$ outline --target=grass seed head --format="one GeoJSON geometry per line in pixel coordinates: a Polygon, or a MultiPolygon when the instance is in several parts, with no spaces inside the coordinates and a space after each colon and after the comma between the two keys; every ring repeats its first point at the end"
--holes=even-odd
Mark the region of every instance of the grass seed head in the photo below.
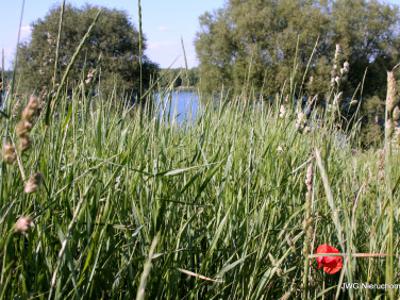
{"type": "Polygon", "coordinates": [[[391,117],[395,108],[398,104],[398,101],[396,97],[396,85],[397,85],[394,73],[393,71],[389,71],[388,73],[387,71],[387,90],[386,105],[388,116],[389,117],[391,117]]]}
{"type": "Polygon", "coordinates": [[[22,120],[17,124],[16,128],[16,132],[19,138],[29,133],[32,128],[32,123],[28,121],[24,120],[22,120]]]}
{"type": "Polygon", "coordinates": [[[93,79],[96,72],[96,70],[94,69],[92,69],[88,72],[87,77],[85,81],[85,85],[86,83],[87,85],[91,83],[93,79]]]}
{"type": "Polygon", "coordinates": [[[286,114],[286,109],[284,105],[281,105],[280,107],[279,116],[280,118],[284,118],[286,114]]]}
{"type": "Polygon", "coordinates": [[[379,181],[383,181],[385,176],[385,153],[384,149],[381,149],[377,151],[378,160],[377,161],[377,166],[378,170],[377,174],[378,178],[379,181]]]}
{"type": "Polygon", "coordinates": [[[15,224],[14,228],[16,233],[17,232],[19,233],[26,234],[29,230],[30,228],[34,226],[34,224],[30,216],[23,216],[19,218],[15,224]]]}
{"type": "Polygon", "coordinates": [[[21,136],[20,135],[19,146],[20,150],[23,152],[29,149],[31,145],[31,141],[29,135],[25,134],[21,136]]]}
{"type": "Polygon", "coordinates": [[[7,143],[3,145],[3,158],[6,163],[11,164],[16,161],[17,155],[15,149],[15,148],[12,144],[8,143],[7,143]]]}
{"type": "Polygon", "coordinates": [[[307,191],[311,191],[312,190],[313,174],[313,165],[311,164],[310,163],[307,169],[306,178],[305,182],[307,189],[307,191]]]}
{"type": "Polygon", "coordinates": [[[27,105],[24,109],[22,113],[22,120],[32,122],[33,117],[36,115],[40,107],[40,103],[37,97],[32,95],[29,100],[27,105]]]}
{"type": "Polygon", "coordinates": [[[393,121],[395,122],[399,122],[400,120],[400,110],[399,106],[396,106],[393,111],[393,121]]]}
{"type": "Polygon", "coordinates": [[[341,68],[340,72],[342,76],[346,75],[349,71],[350,66],[349,62],[345,61],[342,68],[341,68]]]}
{"type": "Polygon", "coordinates": [[[285,148],[281,145],[279,145],[276,150],[278,154],[279,153],[283,153],[285,150],[285,148]]]}
{"type": "Polygon", "coordinates": [[[333,103],[335,106],[338,105],[340,105],[343,99],[343,92],[340,92],[336,94],[334,98],[333,103]]]}
{"type": "Polygon", "coordinates": [[[25,186],[24,190],[27,194],[36,192],[41,184],[43,180],[43,176],[40,172],[33,174],[26,183],[25,186]]]}
{"type": "Polygon", "coordinates": [[[340,58],[341,48],[339,44],[336,44],[335,49],[335,51],[333,63],[331,74],[331,85],[332,87],[336,84],[334,83],[338,84],[338,79],[337,81],[338,75],[338,66],[340,58]]]}
{"type": "Polygon", "coordinates": [[[22,113],[22,119],[28,121],[32,121],[32,120],[35,115],[36,111],[32,109],[28,106],[26,107],[25,107],[22,113]]]}
{"type": "Polygon", "coordinates": [[[299,131],[303,131],[303,130],[306,126],[307,118],[304,112],[300,112],[297,114],[296,125],[295,124],[296,128],[299,131]]]}
{"type": "Polygon", "coordinates": [[[34,110],[37,110],[38,109],[40,105],[39,101],[37,97],[32,95],[30,98],[27,106],[34,110]]]}
{"type": "Polygon", "coordinates": [[[341,47],[340,44],[336,44],[335,47],[335,54],[334,59],[335,63],[337,63],[339,59],[341,51],[341,47]]]}

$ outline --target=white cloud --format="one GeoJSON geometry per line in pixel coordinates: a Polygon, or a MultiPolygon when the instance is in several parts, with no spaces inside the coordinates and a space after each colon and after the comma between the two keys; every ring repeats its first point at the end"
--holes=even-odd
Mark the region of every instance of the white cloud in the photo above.
{"type": "Polygon", "coordinates": [[[23,41],[30,38],[32,30],[32,27],[29,25],[25,25],[21,27],[21,41],[23,41]]]}

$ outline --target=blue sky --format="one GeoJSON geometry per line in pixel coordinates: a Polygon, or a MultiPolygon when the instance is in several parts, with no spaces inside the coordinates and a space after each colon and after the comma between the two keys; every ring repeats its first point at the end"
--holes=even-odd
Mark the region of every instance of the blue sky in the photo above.
{"type": "MultiPolygon", "coordinates": [[[[199,28],[198,17],[206,11],[210,11],[222,7],[226,0],[142,0],[143,12],[143,29],[148,41],[148,47],[146,54],[154,61],[158,63],[163,67],[167,67],[176,60],[174,67],[178,67],[184,65],[180,40],[181,36],[183,37],[190,67],[197,66],[197,61],[193,43],[195,35],[199,28]]],[[[0,49],[5,49],[6,63],[8,68],[15,52],[22,0],[0,0],[1,4],[0,21],[0,49]]],[[[29,38],[30,30],[30,24],[37,19],[45,16],[50,7],[61,4],[61,0],[26,0],[25,10],[22,29],[22,40],[29,38]]],[[[109,7],[113,7],[127,11],[133,22],[137,25],[137,0],[67,0],[67,2],[79,6],[87,3],[109,7]]],[[[400,5],[400,0],[387,0],[389,2],[400,5]]]]}
{"type": "MultiPolygon", "coordinates": [[[[226,0],[142,0],[143,26],[143,30],[147,38],[147,42],[148,48],[146,52],[147,56],[164,67],[169,67],[176,59],[175,68],[184,65],[180,38],[183,37],[187,54],[188,62],[190,67],[197,65],[196,55],[193,44],[196,32],[199,28],[198,17],[206,11],[210,11],[222,7],[226,0]]],[[[0,0],[1,5],[0,18],[0,49],[4,48],[6,59],[6,66],[9,67],[14,54],[17,41],[17,37],[22,0],[0,0]]],[[[22,36],[23,40],[29,39],[30,28],[30,24],[34,21],[45,16],[49,9],[55,5],[59,5],[63,1],[57,0],[26,0],[22,31],[22,36]]],[[[86,3],[110,7],[126,10],[134,24],[137,25],[137,0],[67,0],[67,2],[78,6],[80,6],[86,3]]]]}

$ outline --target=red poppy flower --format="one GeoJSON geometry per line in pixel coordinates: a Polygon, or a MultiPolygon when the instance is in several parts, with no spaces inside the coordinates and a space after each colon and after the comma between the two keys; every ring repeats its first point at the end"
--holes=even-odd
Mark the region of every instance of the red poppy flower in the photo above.
{"type": "MultiPolygon", "coordinates": [[[[323,269],[323,271],[328,274],[334,274],[340,271],[343,266],[343,260],[341,256],[320,256],[316,258],[318,265],[318,269],[324,268],[323,269]]],[[[317,254],[332,253],[340,253],[338,249],[329,245],[325,244],[319,246],[318,247],[316,251],[317,254]]]]}

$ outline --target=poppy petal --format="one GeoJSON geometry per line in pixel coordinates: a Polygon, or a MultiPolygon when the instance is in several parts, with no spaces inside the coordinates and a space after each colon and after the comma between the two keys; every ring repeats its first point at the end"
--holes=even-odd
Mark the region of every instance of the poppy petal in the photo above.
{"type": "MultiPolygon", "coordinates": [[[[316,258],[318,265],[318,269],[324,268],[323,269],[323,271],[328,274],[334,274],[338,272],[342,269],[343,265],[343,260],[341,256],[321,256],[316,258]]],[[[339,253],[339,250],[327,244],[323,244],[319,246],[318,247],[316,251],[317,254],[339,253]]]]}

